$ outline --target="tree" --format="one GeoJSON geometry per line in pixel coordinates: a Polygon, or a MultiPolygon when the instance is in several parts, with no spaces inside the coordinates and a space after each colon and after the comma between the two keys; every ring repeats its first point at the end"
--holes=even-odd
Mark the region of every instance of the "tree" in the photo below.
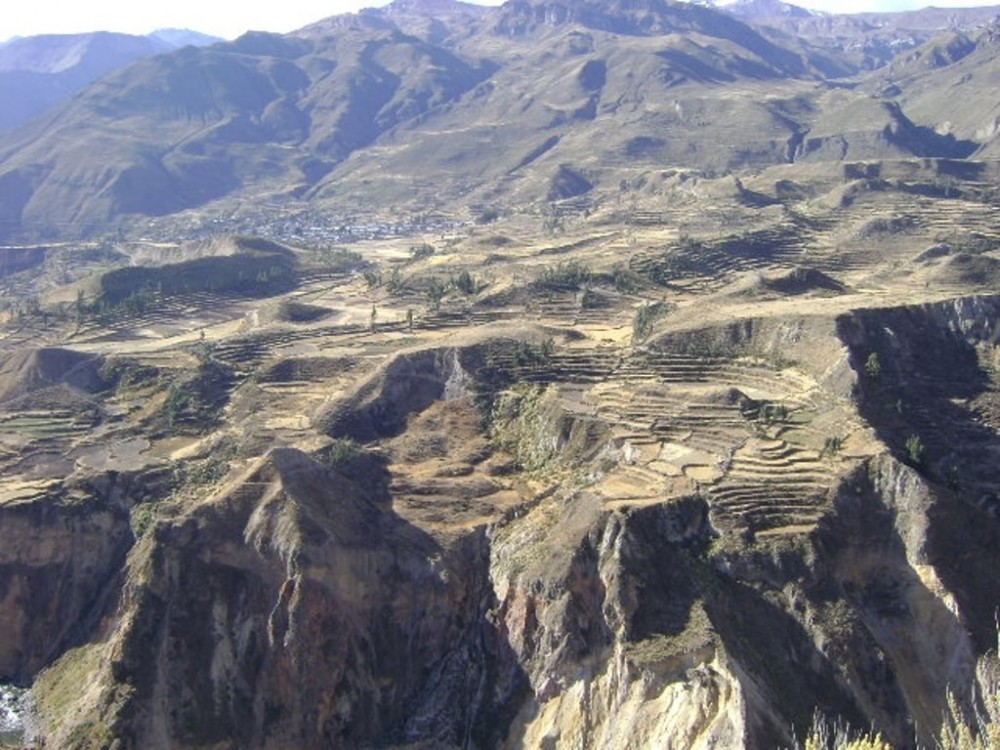
{"type": "Polygon", "coordinates": [[[435,311],[439,310],[447,288],[436,278],[432,278],[427,290],[427,295],[430,302],[431,309],[435,311]]]}
{"type": "Polygon", "coordinates": [[[828,456],[829,457],[834,457],[839,454],[843,446],[843,439],[838,436],[830,436],[825,439],[823,448],[820,454],[820,457],[828,456]]]}
{"type": "Polygon", "coordinates": [[[877,352],[872,352],[868,357],[865,364],[865,371],[869,379],[873,382],[877,382],[881,376],[882,368],[877,352]]]}
{"type": "Polygon", "coordinates": [[[77,330],[81,326],[86,314],[87,309],[83,289],[78,289],[75,306],[76,320],[77,330]]]}
{"type": "Polygon", "coordinates": [[[386,283],[386,289],[390,294],[395,295],[402,291],[404,283],[400,269],[397,267],[392,269],[388,280],[386,283]]]}
{"type": "Polygon", "coordinates": [[[474,295],[478,290],[478,285],[475,277],[466,270],[464,270],[455,277],[453,277],[452,282],[456,289],[467,295],[474,295]]]}
{"type": "Polygon", "coordinates": [[[661,317],[667,312],[666,304],[661,302],[655,302],[653,303],[646,303],[637,309],[633,321],[633,343],[639,343],[646,339],[652,331],[654,322],[661,317]]]}
{"type": "Polygon", "coordinates": [[[411,260],[414,261],[418,261],[429,257],[435,254],[436,250],[433,246],[427,243],[423,243],[420,245],[411,246],[410,250],[411,260]]]}
{"type": "Polygon", "coordinates": [[[335,439],[327,455],[327,461],[329,466],[340,468],[356,459],[361,453],[361,447],[352,437],[344,437],[335,439]]]}

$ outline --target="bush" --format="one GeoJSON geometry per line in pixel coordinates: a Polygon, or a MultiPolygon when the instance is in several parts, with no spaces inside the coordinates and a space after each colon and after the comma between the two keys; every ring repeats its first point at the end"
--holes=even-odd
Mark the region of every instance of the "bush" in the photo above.
{"type": "Polygon", "coordinates": [[[452,285],[461,292],[467,295],[475,295],[479,290],[479,286],[474,276],[465,270],[451,279],[452,285]]]}
{"type": "Polygon", "coordinates": [[[555,290],[578,290],[585,285],[590,282],[592,274],[588,265],[578,261],[561,261],[554,266],[550,266],[543,271],[538,281],[541,286],[555,290]]]}
{"type": "Polygon", "coordinates": [[[554,349],[554,339],[548,338],[539,345],[535,346],[526,341],[519,341],[515,349],[513,359],[515,366],[526,367],[545,365],[550,362],[554,349]]]}
{"type": "Polygon", "coordinates": [[[817,714],[814,718],[812,727],[809,734],[804,743],[803,750],[893,750],[891,745],[887,742],[877,733],[866,733],[854,734],[842,721],[831,725],[817,714]]]}
{"type": "Polygon", "coordinates": [[[637,343],[646,339],[652,331],[653,323],[667,312],[667,307],[665,303],[658,302],[656,303],[647,303],[637,309],[633,321],[633,343],[637,343]]]}
{"type": "Polygon", "coordinates": [[[382,277],[380,272],[376,270],[368,270],[363,273],[363,277],[369,289],[373,289],[382,285],[382,277]]]}
{"type": "Polygon", "coordinates": [[[447,287],[436,278],[432,278],[427,289],[427,296],[432,310],[436,311],[440,309],[441,303],[447,291],[447,287]]]}
{"type": "Polygon", "coordinates": [[[841,451],[843,444],[842,438],[835,436],[825,438],[823,449],[820,454],[821,457],[825,456],[834,457],[841,451]]]}
{"type": "Polygon", "coordinates": [[[865,371],[869,379],[873,382],[877,382],[881,375],[882,369],[878,353],[872,352],[868,357],[865,364],[865,371]]]}
{"type": "Polygon", "coordinates": [[[361,447],[352,437],[337,438],[331,446],[327,455],[327,464],[332,467],[337,468],[342,468],[352,462],[360,456],[362,451],[361,447]]]}
{"type": "Polygon", "coordinates": [[[422,245],[411,246],[410,250],[411,260],[414,261],[418,261],[433,256],[436,251],[435,247],[427,243],[420,244],[422,245]]]}
{"type": "Polygon", "coordinates": [[[955,697],[950,691],[947,698],[948,710],[939,732],[938,746],[947,750],[1000,750],[1000,684],[986,684],[982,697],[983,710],[976,709],[970,717],[963,711],[955,697]]]}
{"type": "Polygon", "coordinates": [[[386,290],[392,295],[396,295],[402,292],[405,284],[400,269],[397,267],[392,269],[388,280],[385,284],[386,290]]]}
{"type": "Polygon", "coordinates": [[[638,290],[640,278],[634,273],[628,269],[621,266],[616,266],[612,272],[612,282],[616,291],[625,294],[630,294],[638,290]]]}
{"type": "Polygon", "coordinates": [[[787,405],[780,403],[776,404],[768,403],[762,406],[760,410],[759,417],[765,424],[771,424],[775,422],[783,422],[787,420],[789,415],[789,411],[787,405]]]}
{"type": "Polygon", "coordinates": [[[487,208],[481,211],[474,221],[478,224],[481,225],[492,223],[500,218],[500,213],[498,209],[490,207],[492,208],[487,208]]]}
{"type": "Polygon", "coordinates": [[[919,437],[915,434],[911,434],[907,439],[904,446],[908,460],[913,466],[918,467],[922,465],[925,449],[919,437]]]}

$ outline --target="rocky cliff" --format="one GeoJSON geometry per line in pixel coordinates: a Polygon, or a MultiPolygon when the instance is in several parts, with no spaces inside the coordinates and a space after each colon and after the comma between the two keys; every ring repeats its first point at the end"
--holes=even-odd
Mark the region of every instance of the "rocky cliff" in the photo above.
{"type": "Polygon", "coordinates": [[[520,343],[492,336],[399,353],[318,411],[310,439],[245,460],[214,489],[136,527],[136,495],[95,484],[86,498],[2,507],[0,668],[4,679],[34,684],[42,733],[54,747],[405,747],[683,748],[788,746],[805,734],[815,711],[879,731],[899,748],[933,739],[947,709],[948,691],[969,707],[977,673],[986,674],[998,589],[999,544],[995,476],[987,464],[997,442],[996,297],[982,297],[904,308],[857,310],[837,317],[762,318],[667,333],[630,352],[574,354],[572,336],[547,345],[544,332],[526,330],[520,343]],[[907,449],[911,433],[925,448],[907,449]]]}

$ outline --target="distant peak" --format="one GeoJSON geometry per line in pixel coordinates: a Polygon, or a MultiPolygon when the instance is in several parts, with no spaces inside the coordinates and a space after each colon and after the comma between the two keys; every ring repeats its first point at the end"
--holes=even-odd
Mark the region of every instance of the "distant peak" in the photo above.
{"type": "Polygon", "coordinates": [[[147,35],[151,39],[157,40],[173,47],[178,47],[190,45],[199,46],[207,46],[224,40],[219,37],[209,35],[189,29],[163,28],[154,31],[147,35]]]}
{"type": "Polygon", "coordinates": [[[395,0],[381,10],[388,15],[404,13],[416,13],[431,14],[461,11],[477,13],[485,13],[489,11],[488,6],[477,5],[459,0],[395,0]]]}
{"type": "Polygon", "coordinates": [[[815,11],[780,0],[719,0],[713,4],[721,9],[747,19],[784,18],[808,18],[829,15],[819,11],[815,11]]]}

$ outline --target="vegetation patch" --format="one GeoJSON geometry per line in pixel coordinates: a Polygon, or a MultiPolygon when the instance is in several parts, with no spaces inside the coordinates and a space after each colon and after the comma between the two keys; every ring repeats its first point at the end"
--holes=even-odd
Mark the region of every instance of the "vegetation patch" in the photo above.
{"type": "Polygon", "coordinates": [[[678,668],[685,660],[697,658],[698,652],[712,645],[714,640],[711,622],[701,602],[694,602],[689,610],[687,624],[680,632],[673,634],[658,633],[626,644],[626,652],[629,659],[638,666],[662,669],[678,668]]]}
{"type": "Polygon", "coordinates": [[[488,431],[494,445],[514,457],[519,466],[526,471],[542,473],[554,469],[559,452],[561,432],[558,424],[558,393],[554,387],[524,384],[499,394],[495,401],[489,418],[488,431]]]}
{"type": "Polygon", "coordinates": [[[123,390],[136,389],[156,384],[161,374],[157,368],[140,363],[132,359],[124,357],[110,357],[104,363],[100,371],[100,375],[111,387],[123,390]]]}
{"type": "Polygon", "coordinates": [[[289,291],[295,286],[296,281],[292,258],[284,254],[240,254],[242,255],[208,257],[157,267],[131,266],[110,271],[101,277],[100,293],[97,299],[87,307],[87,312],[100,317],[112,314],[133,315],[155,308],[171,297],[194,293],[209,292],[219,294],[230,293],[253,298],[269,296],[289,291]]]}
{"type": "Polygon", "coordinates": [[[512,360],[515,367],[524,368],[530,368],[548,365],[554,352],[554,342],[552,338],[548,338],[539,344],[534,344],[528,341],[520,340],[515,346],[512,360]]]}
{"type": "Polygon", "coordinates": [[[632,340],[634,344],[640,343],[646,339],[651,334],[654,325],[656,321],[666,315],[669,309],[667,303],[661,302],[645,303],[637,309],[633,319],[633,327],[632,340]]]}
{"type": "Polygon", "coordinates": [[[33,694],[42,721],[48,733],[55,733],[72,714],[71,709],[80,698],[82,688],[92,682],[100,665],[103,643],[94,643],[77,647],[66,652],[53,664],[42,671],[38,676],[33,687],[33,694]]]}
{"type": "Polygon", "coordinates": [[[410,251],[410,258],[411,262],[423,260],[433,256],[437,252],[434,246],[427,243],[421,243],[423,244],[411,246],[410,251]]]}
{"type": "Polygon", "coordinates": [[[292,301],[283,301],[278,307],[274,316],[276,321],[295,323],[308,323],[318,321],[330,316],[333,311],[328,308],[292,301]]]}
{"type": "Polygon", "coordinates": [[[172,431],[202,431],[216,424],[222,409],[228,401],[231,389],[235,382],[235,377],[229,368],[214,360],[208,360],[199,365],[193,376],[174,382],[170,387],[159,412],[165,427],[172,431]]]}
{"type": "Polygon", "coordinates": [[[580,261],[573,260],[569,261],[561,261],[552,266],[546,267],[536,282],[539,287],[554,291],[579,290],[591,281],[592,273],[590,266],[580,261]]]}

